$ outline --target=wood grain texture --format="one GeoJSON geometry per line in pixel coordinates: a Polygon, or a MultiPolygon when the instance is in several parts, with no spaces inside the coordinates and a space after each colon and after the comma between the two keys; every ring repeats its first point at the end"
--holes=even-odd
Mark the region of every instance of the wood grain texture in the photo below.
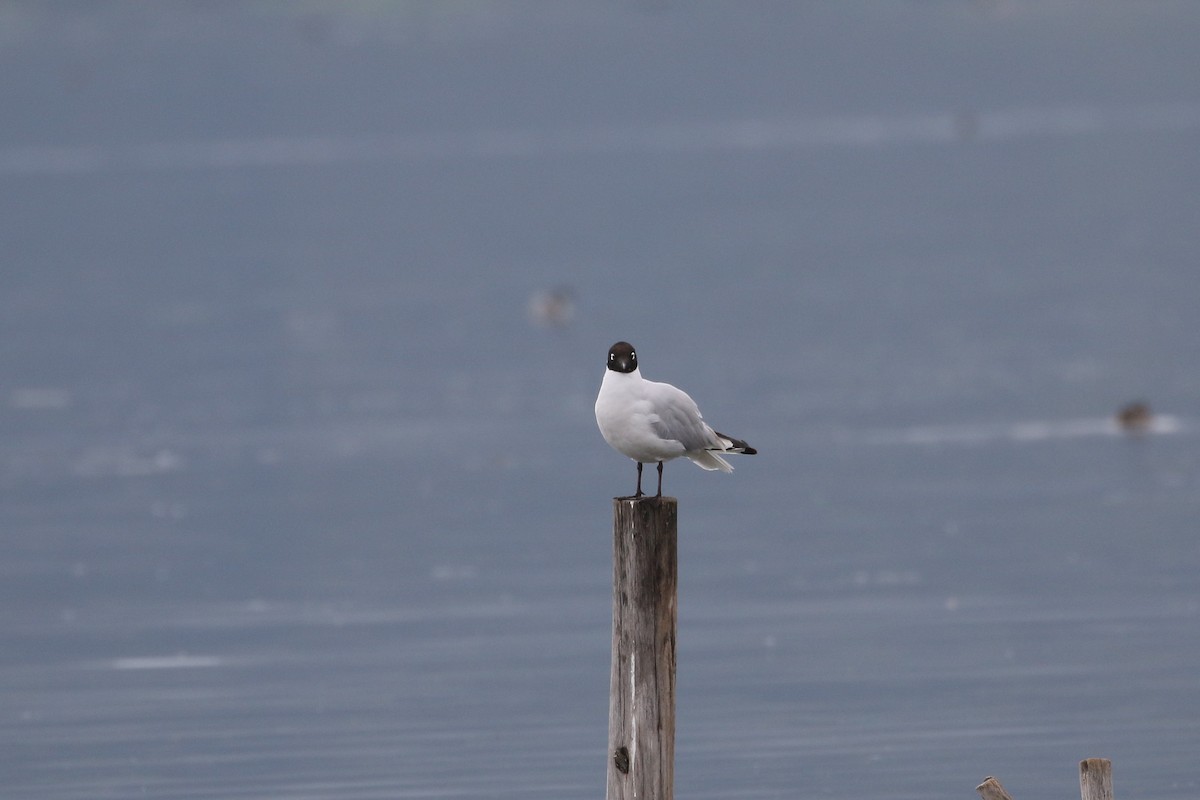
{"type": "Polygon", "coordinates": [[[673,796],[677,599],[677,501],[671,497],[614,498],[614,556],[613,621],[607,785],[607,800],[671,800],[673,796]]]}
{"type": "Polygon", "coordinates": [[[1102,758],[1089,758],[1080,762],[1080,788],[1082,800],[1113,800],[1111,760],[1102,758]]]}
{"type": "Polygon", "coordinates": [[[983,800],[1013,800],[998,780],[994,777],[988,776],[984,780],[976,789],[983,800]]]}

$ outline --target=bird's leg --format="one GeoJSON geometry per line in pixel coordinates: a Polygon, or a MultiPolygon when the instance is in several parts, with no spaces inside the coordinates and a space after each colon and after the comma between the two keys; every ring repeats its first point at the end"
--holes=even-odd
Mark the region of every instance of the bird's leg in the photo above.
{"type": "Polygon", "coordinates": [[[661,498],[662,494],[662,479],[664,462],[660,460],[657,464],[658,480],[658,487],[656,497],[661,498]]]}
{"type": "Polygon", "coordinates": [[[641,483],[643,466],[642,462],[637,462],[637,486],[635,496],[635,498],[640,498],[643,494],[641,483]]]}

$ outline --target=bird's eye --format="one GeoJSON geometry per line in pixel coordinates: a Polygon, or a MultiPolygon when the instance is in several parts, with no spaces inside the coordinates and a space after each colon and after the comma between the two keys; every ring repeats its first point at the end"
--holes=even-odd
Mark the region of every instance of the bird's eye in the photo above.
{"type": "Polygon", "coordinates": [[[615,355],[614,353],[610,353],[610,360],[611,360],[615,359],[615,355]]]}

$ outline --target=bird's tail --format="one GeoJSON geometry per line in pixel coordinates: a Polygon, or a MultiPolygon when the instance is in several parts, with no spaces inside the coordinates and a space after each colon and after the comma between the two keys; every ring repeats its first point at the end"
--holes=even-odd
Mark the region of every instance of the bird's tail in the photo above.
{"type": "Polygon", "coordinates": [[[707,448],[699,451],[692,451],[685,453],[688,458],[705,470],[719,470],[725,472],[733,472],[733,467],[717,453],[747,454],[752,455],[757,453],[756,449],[750,446],[744,441],[713,431],[720,446],[707,448]]]}
{"type": "Polygon", "coordinates": [[[685,453],[686,457],[702,468],[709,471],[718,470],[728,473],[733,471],[733,467],[726,461],[711,450],[700,450],[685,453]]]}

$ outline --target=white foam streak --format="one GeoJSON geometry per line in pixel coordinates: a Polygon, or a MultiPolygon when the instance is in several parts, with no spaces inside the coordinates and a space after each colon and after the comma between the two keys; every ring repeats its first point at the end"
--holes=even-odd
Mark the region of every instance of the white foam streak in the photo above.
{"type": "Polygon", "coordinates": [[[182,654],[175,654],[166,656],[126,657],[113,659],[110,663],[111,670],[155,670],[209,668],[223,666],[226,662],[218,656],[205,656],[182,654]]]}
{"type": "Polygon", "coordinates": [[[973,424],[934,426],[917,426],[903,429],[868,432],[858,438],[864,443],[874,445],[978,445],[999,442],[1030,443],[1079,438],[1179,434],[1190,430],[1176,416],[1156,415],[1144,429],[1132,431],[1122,428],[1113,418],[1085,418],[1065,420],[1026,421],[1000,424],[973,424]]]}
{"type": "Polygon", "coordinates": [[[421,163],[444,160],[476,160],[598,155],[674,154],[802,149],[829,147],[877,147],[948,143],[985,142],[1034,137],[1067,138],[1114,132],[1184,131],[1200,129],[1200,103],[1161,103],[1110,107],[1077,105],[1002,109],[991,111],[955,110],[922,114],[801,117],[770,119],[754,118],[690,123],[636,124],[568,129],[499,129],[390,136],[265,136],[253,138],[159,142],[107,147],[91,144],[56,146],[12,146],[0,149],[0,175],[70,175],[109,171],[146,171],[335,165],[341,163],[421,163]]]}

